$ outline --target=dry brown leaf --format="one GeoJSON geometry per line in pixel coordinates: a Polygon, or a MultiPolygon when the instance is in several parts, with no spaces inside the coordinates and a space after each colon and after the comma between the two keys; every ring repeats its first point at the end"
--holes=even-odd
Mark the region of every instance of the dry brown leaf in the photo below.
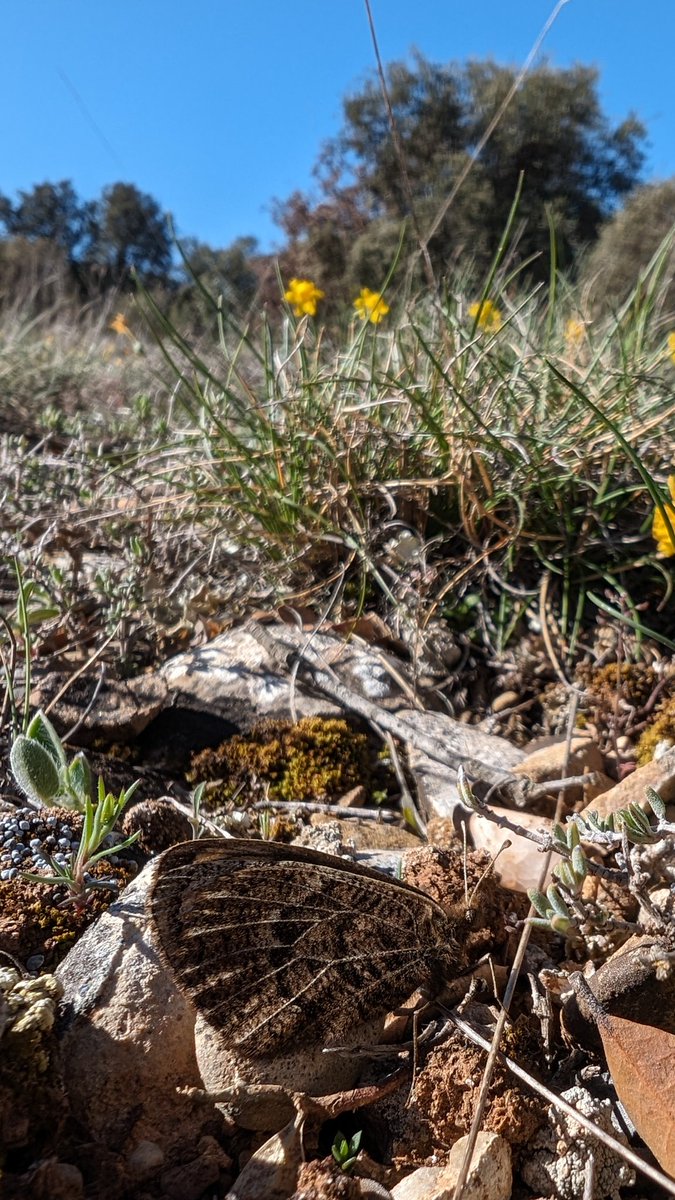
{"type": "Polygon", "coordinates": [[[255,1151],[236,1180],[232,1194],[239,1200],[259,1200],[263,1196],[268,1200],[284,1200],[295,1191],[299,1166],[303,1159],[302,1142],[302,1116],[299,1112],[280,1132],[276,1133],[255,1151]]]}
{"type": "Polygon", "coordinates": [[[641,1137],[652,1152],[663,1170],[675,1178],[675,1035],[654,1027],[604,1013],[597,1022],[608,1065],[618,1096],[641,1137]]]}

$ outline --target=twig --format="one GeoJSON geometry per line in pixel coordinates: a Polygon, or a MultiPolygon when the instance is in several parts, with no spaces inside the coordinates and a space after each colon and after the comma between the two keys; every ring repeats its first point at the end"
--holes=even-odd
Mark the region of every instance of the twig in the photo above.
{"type": "Polygon", "coordinates": [[[401,817],[400,813],[390,809],[357,808],[325,803],[293,801],[282,800],[278,801],[264,800],[249,805],[247,809],[256,811],[287,810],[298,814],[307,813],[321,813],[338,815],[344,818],[352,818],[378,820],[388,823],[399,822],[401,817]]]}
{"type": "Polygon", "coordinates": [[[426,236],[427,246],[438,230],[462,186],[520,87],[546,36],[563,8],[570,0],[559,0],[543,27],[516,78],[485,132],[474,149],[466,165],[460,174],[449,195],[441,206],[426,236]]]}
{"type": "MultiPolygon", "coordinates": [[[[595,1126],[592,1121],[555,1093],[551,1091],[501,1051],[497,1055],[498,1060],[509,1068],[512,1074],[570,1118],[645,1176],[662,1187],[671,1195],[675,1196],[675,1182],[645,1161],[633,1151],[603,1130],[595,1126]]],[[[448,1015],[453,1024],[471,1041],[486,1051],[490,1050],[491,1043],[452,1010],[448,1015]]]]}
{"type": "Polygon", "coordinates": [[[401,179],[407,205],[423,259],[428,284],[433,293],[437,293],[438,288],[428,248],[429,238],[424,239],[417,216],[415,202],[409,178],[405,156],[396,120],[392,108],[385,77],[371,7],[369,0],[364,0],[376,61],[380,86],[386,109],[393,144],[401,173],[401,179]]]}
{"type": "MultiPolygon", "coordinates": [[[[467,1140],[467,1144],[453,1195],[453,1200],[460,1200],[481,1126],[491,1083],[499,1052],[499,1047],[506,1023],[509,1018],[509,1010],[533,926],[527,920],[523,927],[514,958],[500,1011],[497,1020],[482,1079],[473,1120],[467,1140]]],[[[567,728],[565,759],[563,763],[563,778],[566,772],[571,752],[571,745],[578,703],[578,692],[572,688],[567,728]]],[[[552,850],[548,849],[538,883],[539,889],[543,888],[549,868],[552,850]]],[[[554,819],[558,820],[562,812],[564,792],[560,790],[554,819]]],[[[528,916],[535,910],[531,904],[528,916]]]]}
{"type": "Polygon", "coordinates": [[[539,619],[543,641],[552,666],[559,679],[565,687],[570,685],[563,671],[553,645],[548,626],[547,606],[548,592],[550,581],[550,572],[546,571],[543,576],[539,595],[539,619]]]}
{"type": "Polygon", "coordinates": [[[414,798],[408,786],[394,739],[388,730],[385,736],[401,793],[401,809],[407,821],[420,836],[426,837],[426,827],[417,808],[414,798]]]}

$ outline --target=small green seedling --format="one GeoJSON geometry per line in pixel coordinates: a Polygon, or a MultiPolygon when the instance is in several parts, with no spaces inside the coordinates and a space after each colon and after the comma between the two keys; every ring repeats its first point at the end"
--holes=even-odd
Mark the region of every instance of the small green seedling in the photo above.
{"type": "Polygon", "coordinates": [[[106,792],[103,781],[99,776],[97,801],[94,806],[90,797],[85,800],[84,821],[78,849],[68,862],[62,865],[52,858],[48,859],[54,875],[46,875],[24,872],[23,877],[33,882],[65,886],[70,893],[69,898],[74,904],[83,905],[90,891],[95,888],[109,888],[116,885],[111,881],[93,880],[89,873],[94,864],[105,857],[116,854],[132,845],[140,835],[140,830],[120,843],[101,849],[101,845],[112,832],[126,804],[138,787],[138,782],[121,791],[118,797],[106,792]]]}
{"type": "Polygon", "coordinates": [[[336,1135],[331,1150],[334,1159],[341,1171],[348,1174],[353,1169],[360,1146],[362,1135],[362,1131],[358,1131],[348,1140],[340,1131],[336,1135]]]}

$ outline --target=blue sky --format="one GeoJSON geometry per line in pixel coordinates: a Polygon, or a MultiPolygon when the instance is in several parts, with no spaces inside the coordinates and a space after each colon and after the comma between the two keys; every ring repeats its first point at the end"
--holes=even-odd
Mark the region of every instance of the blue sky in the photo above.
{"type": "MultiPolygon", "coordinates": [[[[180,232],[222,246],[240,235],[256,235],[266,250],[280,239],[268,213],[271,200],[311,186],[311,170],[323,140],[338,132],[342,97],[373,69],[373,56],[363,0],[119,0],[4,0],[1,23],[3,48],[0,78],[0,191],[9,195],[43,180],[71,179],[82,198],[94,198],[104,185],[119,180],[133,182],[173,213],[180,232]]],[[[647,123],[650,141],[647,178],[675,175],[675,93],[672,86],[675,0],[568,0],[543,47],[555,66],[592,62],[600,68],[602,105],[611,117],[619,120],[632,108],[647,123]]],[[[383,59],[404,58],[413,44],[434,61],[487,57],[520,65],[554,6],[551,0],[371,0],[383,59]]]]}

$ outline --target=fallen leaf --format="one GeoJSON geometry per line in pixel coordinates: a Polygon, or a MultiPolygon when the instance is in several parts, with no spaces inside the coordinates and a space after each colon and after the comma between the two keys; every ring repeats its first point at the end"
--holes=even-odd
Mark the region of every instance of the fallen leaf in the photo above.
{"type": "Polygon", "coordinates": [[[603,1013],[598,1019],[598,1029],[601,1036],[609,1069],[619,1098],[640,1136],[653,1153],[661,1168],[670,1175],[675,1176],[675,1035],[650,1025],[641,1024],[624,1018],[603,1013]]]}
{"type": "Polygon", "coordinates": [[[295,1191],[298,1170],[303,1158],[302,1143],[302,1131],[303,1117],[298,1111],[293,1120],[256,1150],[246,1164],[237,1179],[230,1194],[238,1200],[259,1200],[263,1196],[268,1200],[284,1200],[295,1191]]]}

